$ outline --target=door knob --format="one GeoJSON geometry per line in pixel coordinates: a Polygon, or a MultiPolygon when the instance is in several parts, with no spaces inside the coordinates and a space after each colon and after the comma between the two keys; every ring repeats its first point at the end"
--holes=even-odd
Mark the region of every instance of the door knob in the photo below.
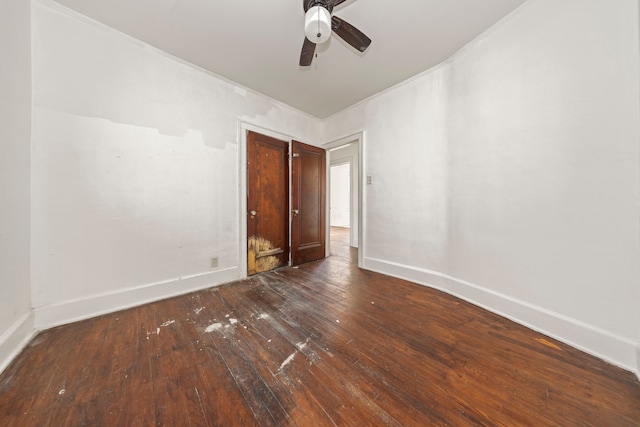
{"type": "Polygon", "coordinates": [[[251,217],[255,217],[257,214],[258,213],[254,210],[251,210],[250,213],[251,217]]]}
{"type": "Polygon", "coordinates": [[[299,214],[299,210],[297,209],[293,209],[292,211],[294,215],[298,215],[299,214]]]}

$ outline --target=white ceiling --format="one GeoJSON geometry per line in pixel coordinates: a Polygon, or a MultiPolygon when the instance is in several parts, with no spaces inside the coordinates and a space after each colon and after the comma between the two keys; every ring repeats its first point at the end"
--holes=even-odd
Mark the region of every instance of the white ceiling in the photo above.
{"type": "Polygon", "coordinates": [[[334,9],[334,13],[358,28],[372,39],[372,44],[364,54],[357,52],[335,35],[317,49],[318,56],[309,67],[299,67],[298,62],[304,36],[304,10],[300,0],[55,0],[79,12],[184,60],[320,118],[324,118],[442,62],[523,3],[523,0],[348,0],[334,9]]]}

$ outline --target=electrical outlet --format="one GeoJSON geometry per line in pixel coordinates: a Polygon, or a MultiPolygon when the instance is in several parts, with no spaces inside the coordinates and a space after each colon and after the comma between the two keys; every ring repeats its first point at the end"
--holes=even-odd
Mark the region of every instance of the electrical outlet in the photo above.
{"type": "Polygon", "coordinates": [[[211,260],[211,267],[213,268],[218,267],[218,257],[213,257],[211,260]]]}

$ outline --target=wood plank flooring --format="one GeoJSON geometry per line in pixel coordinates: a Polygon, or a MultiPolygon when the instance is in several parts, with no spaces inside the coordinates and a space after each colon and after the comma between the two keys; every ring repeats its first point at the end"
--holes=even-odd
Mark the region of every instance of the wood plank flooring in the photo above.
{"type": "Polygon", "coordinates": [[[0,377],[0,426],[337,426],[640,426],[640,384],[635,376],[584,353],[465,302],[425,287],[357,269],[355,250],[347,248],[348,234],[335,228],[332,238],[332,258],[294,268],[284,268],[238,282],[41,332],[0,377]]]}

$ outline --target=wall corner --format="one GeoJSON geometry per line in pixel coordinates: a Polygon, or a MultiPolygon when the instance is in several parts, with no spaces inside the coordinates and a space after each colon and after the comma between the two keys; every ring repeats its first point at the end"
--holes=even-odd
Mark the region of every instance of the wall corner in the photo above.
{"type": "Polygon", "coordinates": [[[38,332],[35,328],[34,314],[34,310],[30,310],[16,320],[6,332],[0,335],[0,374],[4,371],[22,351],[28,345],[31,340],[38,332]]]}

